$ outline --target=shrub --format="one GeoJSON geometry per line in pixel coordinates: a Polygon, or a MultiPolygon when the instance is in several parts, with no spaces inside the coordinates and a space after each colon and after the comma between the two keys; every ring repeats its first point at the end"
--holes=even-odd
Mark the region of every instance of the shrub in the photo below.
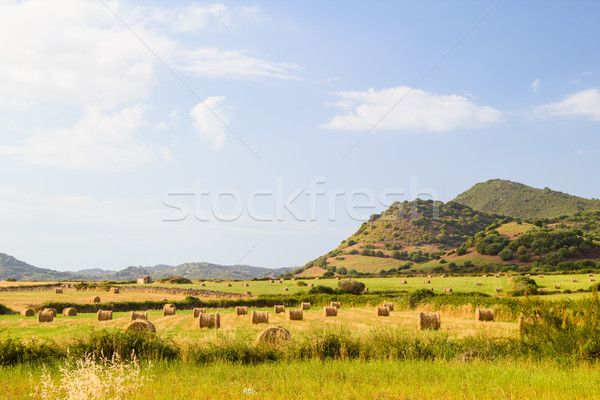
{"type": "Polygon", "coordinates": [[[334,289],[326,286],[320,285],[316,285],[316,286],[310,289],[309,288],[308,294],[330,294],[330,295],[335,293],[334,289]]]}
{"type": "Polygon", "coordinates": [[[461,247],[456,250],[457,257],[458,256],[465,255],[467,252],[468,251],[464,248],[461,247]]]}
{"type": "Polygon", "coordinates": [[[360,294],[364,291],[365,287],[365,284],[359,281],[357,281],[350,279],[343,279],[345,280],[341,280],[337,283],[339,288],[342,293],[356,294],[360,294]]]}
{"type": "Polygon", "coordinates": [[[178,276],[169,276],[171,277],[166,277],[159,280],[159,282],[163,283],[178,284],[191,284],[192,282],[190,279],[178,276]]]}
{"type": "Polygon", "coordinates": [[[427,289],[419,289],[409,294],[407,301],[410,308],[413,309],[420,303],[424,300],[435,296],[435,294],[431,291],[427,289]]]}
{"type": "Polygon", "coordinates": [[[514,254],[512,250],[509,249],[511,248],[505,247],[503,250],[498,253],[498,256],[504,261],[510,261],[514,256],[514,254]]]}
{"type": "Polygon", "coordinates": [[[296,282],[296,285],[302,287],[308,286],[307,285],[307,283],[303,281],[300,281],[296,282]]]}

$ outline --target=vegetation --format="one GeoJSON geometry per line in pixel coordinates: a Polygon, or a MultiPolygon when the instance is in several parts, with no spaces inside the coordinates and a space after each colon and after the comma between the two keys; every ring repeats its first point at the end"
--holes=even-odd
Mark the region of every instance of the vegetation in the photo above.
{"type": "Polygon", "coordinates": [[[477,211],[495,213],[525,220],[543,219],[569,215],[586,210],[595,209],[600,209],[600,200],[587,199],[551,190],[547,188],[537,189],[518,183],[505,180],[494,179],[483,183],[479,183],[457,197],[452,201],[467,206],[477,211]]]}

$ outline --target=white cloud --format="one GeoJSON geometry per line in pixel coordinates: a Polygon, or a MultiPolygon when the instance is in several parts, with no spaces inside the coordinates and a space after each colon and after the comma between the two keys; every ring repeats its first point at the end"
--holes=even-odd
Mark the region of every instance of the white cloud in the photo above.
{"type": "Polygon", "coordinates": [[[538,93],[540,84],[540,82],[539,78],[536,78],[530,85],[530,86],[533,91],[533,92],[538,93]]]}
{"type": "Polygon", "coordinates": [[[364,91],[342,92],[337,94],[341,99],[333,105],[343,112],[323,125],[324,128],[350,130],[369,130],[377,124],[379,129],[425,131],[440,132],[458,129],[482,127],[497,122],[500,118],[502,112],[487,106],[478,106],[462,96],[456,95],[440,95],[402,86],[378,91],[371,89],[364,91]]]}
{"type": "Polygon", "coordinates": [[[193,50],[183,50],[178,53],[182,59],[182,65],[181,69],[192,74],[212,78],[250,79],[260,77],[267,77],[285,79],[298,79],[292,75],[292,71],[299,70],[299,65],[288,63],[277,63],[254,57],[244,54],[238,51],[226,51],[215,48],[200,48],[193,50]]]}
{"type": "Polygon", "coordinates": [[[537,107],[534,110],[534,114],[545,116],[573,116],[586,117],[596,121],[600,121],[600,90],[596,89],[588,89],[568,96],[562,101],[548,104],[537,107]]]}
{"type": "MultiPolygon", "coordinates": [[[[41,101],[59,101],[72,104],[119,105],[146,96],[155,80],[155,58],[128,29],[123,26],[101,2],[62,0],[30,0],[21,2],[0,2],[0,52],[3,56],[0,65],[0,98],[6,103],[25,103],[41,101]]],[[[175,50],[175,43],[168,37],[156,34],[137,23],[134,28],[138,34],[151,44],[154,50],[169,59],[175,50]]],[[[127,10],[112,2],[111,6],[127,15],[127,10]]]]}
{"type": "Polygon", "coordinates": [[[190,112],[193,122],[194,127],[204,141],[208,141],[214,149],[219,149],[224,145],[227,127],[231,121],[232,117],[229,108],[222,106],[222,102],[226,99],[224,96],[208,97],[204,102],[198,103],[190,112]]]}
{"type": "Polygon", "coordinates": [[[161,154],[167,159],[169,154],[167,149],[160,148],[156,149],[148,145],[139,143],[137,139],[137,132],[143,122],[143,108],[140,104],[111,114],[105,114],[97,109],[87,109],[85,116],[71,129],[55,129],[43,132],[39,132],[29,138],[23,146],[0,147],[0,154],[17,158],[28,164],[59,167],[114,171],[133,170],[157,158],[157,154],[161,154]]]}
{"type": "Polygon", "coordinates": [[[231,16],[230,11],[224,4],[215,4],[204,6],[194,5],[187,6],[182,12],[178,12],[174,24],[175,29],[181,32],[192,33],[205,29],[211,25],[222,26],[229,26],[231,23],[231,16]]]}

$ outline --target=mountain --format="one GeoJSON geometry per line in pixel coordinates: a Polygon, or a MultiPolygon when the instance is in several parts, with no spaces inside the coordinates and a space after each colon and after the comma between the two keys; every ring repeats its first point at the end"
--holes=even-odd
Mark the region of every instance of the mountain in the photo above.
{"type": "Polygon", "coordinates": [[[340,244],[336,249],[296,270],[295,274],[306,275],[321,275],[325,268],[338,271],[378,273],[383,270],[398,269],[407,269],[414,264],[435,259],[461,245],[465,240],[495,223],[508,222],[509,219],[499,215],[476,211],[467,206],[452,202],[446,203],[417,199],[411,202],[395,203],[385,212],[371,216],[370,220],[362,224],[358,231],[340,244]]]}
{"type": "Polygon", "coordinates": [[[583,198],[552,190],[548,188],[538,189],[519,183],[496,179],[477,184],[451,201],[470,207],[474,210],[504,215],[525,220],[538,219],[552,219],[560,216],[571,215],[585,210],[600,209],[600,200],[583,198]]]}
{"type": "Polygon", "coordinates": [[[63,272],[46,269],[38,268],[5,254],[0,254],[0,281],[11,277],[19,281],[49,281],[72,280],[86,280],[90,281],[111,280],[121,281],[126,280],[133,280],[145,275],[150,275],[154,278],[158,279],[169,276],[181,276],[192,279],[247,279],[267,277],[276,277],[292,270],[295,268],[281,268],[273,269],[243,265],[227,266],[203,262],[182,264],[177,266],[159,265],[149,267],[137,266],[131,266],[119,271],[112,271],[100,269],[88,269],[75,272],[63,272]]]}

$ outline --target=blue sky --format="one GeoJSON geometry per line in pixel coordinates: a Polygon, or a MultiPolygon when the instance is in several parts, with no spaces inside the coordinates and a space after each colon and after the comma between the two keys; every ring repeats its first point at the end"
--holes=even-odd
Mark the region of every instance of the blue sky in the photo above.
{"type": "Polygon", "coordinates": [[[512,2],[508,1],[410,2],[157,2],[38,0],[34,1],[0,1],[0,221],[0,250],[37,266],[65,270],[94,267],[118,269],[131,265],[175,264],[194,261],[274,267],[302,265],[335,247],[372,214],[383,211],[392,201],[424,197],[447,201],[476,183],[497,177],[592,198],[600,197],[598,158],[600,154],[600,55],[597,50],[599,5],[595,2],[512,2]]]}

